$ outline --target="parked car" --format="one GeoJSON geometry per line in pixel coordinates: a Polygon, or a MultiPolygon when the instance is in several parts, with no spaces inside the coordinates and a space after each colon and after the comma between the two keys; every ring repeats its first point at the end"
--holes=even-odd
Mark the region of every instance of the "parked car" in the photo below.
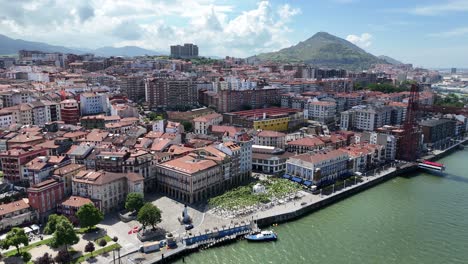
{"type": "Polygon", "coordinates": [[[191,224],[186,224],[185,226],[185,230],[190,230],[194,228],[195,227],[191,224]]]}

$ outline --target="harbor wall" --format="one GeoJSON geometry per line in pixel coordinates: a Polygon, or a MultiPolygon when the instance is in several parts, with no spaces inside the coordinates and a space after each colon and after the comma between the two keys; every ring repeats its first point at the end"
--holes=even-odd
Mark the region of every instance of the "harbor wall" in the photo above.
{"type": "Polygon", "coordinates": [[[338,193],[331,195],[325,199],[305,206],[297,210],[290,212],[262,218],[257,219],[257,225],[260,227],[265,227],[270,226],[273,224],[280,223],[293,220],[304,216],[326,207],[339,201],[363,191],[388,180],[400,175],[413,172],[417,170],[417,165],[413,165],[408,167],[397,170],[389,173],[378,178],[367,181],[360,185],[351,187],[338,193]]]}

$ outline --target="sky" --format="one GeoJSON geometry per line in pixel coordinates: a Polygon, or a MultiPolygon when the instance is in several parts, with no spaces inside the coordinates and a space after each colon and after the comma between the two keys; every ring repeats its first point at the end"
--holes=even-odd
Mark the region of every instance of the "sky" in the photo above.
{"type": "Polygon", "coordinates": [[[199,45],[200,55],[245,57],[264,52],[274,51],[299,43],[321,30],[348,40],[375,55],[386,55],[407,63],[425,67],[468,67],[468,0],[294,0],[267,0],[263,1],[243,0],[229,1],[221,0],[27,0],[0,0],[0,33],[10,37],[70,47],[95,49],[100,47],[133,45],[169,54],[169,45],[192,43],[199,45]]]}

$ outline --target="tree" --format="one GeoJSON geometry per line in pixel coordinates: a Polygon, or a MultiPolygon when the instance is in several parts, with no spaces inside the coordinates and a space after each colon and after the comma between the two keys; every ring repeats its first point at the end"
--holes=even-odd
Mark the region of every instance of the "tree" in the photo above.
{"type": "Polygon", "coordinates": [[[157,223],[158,224],[161,220],[161,212],[159,208],[150,203],[146,203],[140,210],[137,217],[137,220],[145,227],[149,225],[153,227],[154,230],[157,223]]]}
{"type": "Polygon", "coordinates": [[[193,126],[191,122],[187,121],[183,121],[181,122],[184,127],[184,131],[187,132],[193,131],[192,130],[193,126]]]}
{"type": "Polygon", "coordinates": [[[85,252],[90,252],[91,254],[92,257],[92,253],[95,249],[94,243],[90,241],[86,244],[85,248],[85,252]]]}
{"type": "Polygon", "coordinates": [[[85,227],[89,228],[94,226],[103,220],[103,216],[102,212],[93,205],[94,204],[88,203],[90,204],[86,204],[79,209],[77,213],[77,216],[79,220],[80,224],[81,227],[85,227]]]}
{"type": "Polygon", "coordinates": [[[71,259],[71,258],[67,250],[60,250],[55,258],[54,257],[55,262],[56,262],[60,264],[65,263],[69,263],[71,259]]]}
{"type": "Polygon", "coordinates": [[[68,219],[64,219],[66,220],[60,220],[56,225],[56,229],[53,235],[53,237],[52,244],[56,247],[57,247],[65,245],[67,253],[68,251],[68,246],[71,245],[76,244],[79,240],[78,236],[77,236],[73,226],[68,219]]]}
{"type": "Polygon", "coordinates": [[[44,254],[44,255],[40,257],[35,260],[34,259],[34,264],[53,264],[55,263],[51,255],[50,256],[47,252],[45,253],[44,254]]]}
{"type": "Polygon", "coordinates": [[[102,240],[99,240],[98,244],[100,245],[98,246],[105,247],[107,245],[107,241],[105,239],[101,239],[102,240]]]}
{"type": "Polygon", "coordinates": [[[125,207],[128,211],[136,211],[138,212],[140,208],[144,205],[144,201],[143,194],[139,193],[136,193],[132,192],[134,193],[129,193],[126,198],[125,207]]]}
{"type": "Polygon", "coordinates": [[[57,222],[64,220],[68,220],[65,216],[61,215],[53,214],[51,214],[48,219],[48,221],[44,230],[44,233],[47,234],[53,234],[55,231],[57,222]]]}
{"type": "Polygon", "coordinates": [[[18,256],[20,254],[20,250],[19,247],[22,243],[25,247],[29,244],[29,240],[27,236],[22,228],[15,227],[15,228],[8,232],[6,237],[4,241],[2,241],[2,248],[7,249],[11,246],[12,246],[16,247],[18,256]]]}

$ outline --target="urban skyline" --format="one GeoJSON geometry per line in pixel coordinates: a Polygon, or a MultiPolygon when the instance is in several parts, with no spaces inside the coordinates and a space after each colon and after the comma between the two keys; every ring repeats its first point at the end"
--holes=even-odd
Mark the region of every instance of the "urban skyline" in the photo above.
{"type": "Polygon", "coordinates": [[[174,43],[196,43],[204,56],[224,56],[247,57],[263,52],[275,51],[295,44],[308,38],[319,31],[325,31],[350,41],[375,55],[386,55],[418,66],[444,68],[456,67],[467,68],[466,59],[467,47],[468,35],[466,14],[468,10],[468,0],[436,1],[394,1],[384,3],[366,0],[333,0],[303,3],[295,2],[284,3],[275,0],[254,2],[248,1],[177,1],[173,2],[140,0],[136,2],[132,1],[110,1],[104,0],[55,2],[51,4],[41,1],[1,1],[2,9],[0,13],[0,33],[11,37],[60,45],[87,48],[133,45],[157,51],[169,52],[168,47],[174,43]]]}

